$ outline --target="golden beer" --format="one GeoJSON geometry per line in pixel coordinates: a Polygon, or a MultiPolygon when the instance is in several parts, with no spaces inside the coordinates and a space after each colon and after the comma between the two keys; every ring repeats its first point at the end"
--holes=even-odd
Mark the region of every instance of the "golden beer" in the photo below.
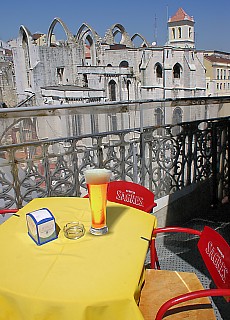
{"type": "Polygon", "coordinates": [[[110,180],[111,171],[104,169],[89,169],[84,172],[86,182],[88,190],[91,210],[92,220],[92,224],[90,229],[90,233],[98,235],[105,234],[108,230],[106,223],[106,214],[107,192],[108,184],[110,180]]]}

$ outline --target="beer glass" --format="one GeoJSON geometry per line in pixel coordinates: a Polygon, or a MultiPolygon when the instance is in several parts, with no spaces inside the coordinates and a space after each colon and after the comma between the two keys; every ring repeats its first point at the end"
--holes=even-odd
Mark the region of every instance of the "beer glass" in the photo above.
{"type": "Polygon", "coordinates": [[[89,169],[84,172],[85,180],[87,185],[89,196],[91,211],[92,222],[90,232],[95,235],[102,235],[108,232],[108,228],[106,224],[106,214],[107,192],[108,184],[110,180],[111,174],[111,170],[101,169],[89,169]]]}

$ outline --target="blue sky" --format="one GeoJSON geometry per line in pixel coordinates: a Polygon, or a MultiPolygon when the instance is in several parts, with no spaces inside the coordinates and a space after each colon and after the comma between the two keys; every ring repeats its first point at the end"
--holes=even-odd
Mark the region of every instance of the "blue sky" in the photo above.
{"type": "MultiPolygon", "coordinates": [[[[47,33],[49,27],[55,17],[60,17],[74,35],[83,23],[87,23],[96,30],[99,35],[103,38],[107,29],[116,23],[122,24],[130,36],[136,33],[140,33],[150,42],[157,41],[158,45],[164,45],[167,39],[167,15],[172,17],[181,6],[187,14],[195,18],[196,49],[209,49],[230,52],[230,20],[229,16],[230,8],[230,0],[224,0],[219,1],[209,0],[181,0],[170,0],[166,1],[162,0],[131,0],[115,0],[117,1],[99,0],[78,1],[70,0],[61,1],[47,0],[40,0],[36,2],[31,0],[12,0],[10,1],[2,1],[1,6],[0,33],[0,39],[6,41],[17,37],[21,25],[25,26],[33,33],[38,32],[47,33]]],[[[62,31],[57,24],[54,30],[55,34],[62,31]]]]}

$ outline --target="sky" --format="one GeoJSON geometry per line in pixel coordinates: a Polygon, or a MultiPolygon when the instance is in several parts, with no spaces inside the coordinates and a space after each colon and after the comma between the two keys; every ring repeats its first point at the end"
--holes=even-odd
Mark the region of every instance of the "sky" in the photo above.
{"type": "MultiPolygon", "coordinates": [[[[114,1],[104,0],[90,0],[86,1],[80,0],[66,0],[62,1],[58,0],[39,0],[39,1],[25,0],[21,1],[15,0],[1,2],[0,36],[0,40],[7,41],[18,37],[19,30],[21,25],[25,26],[32,34],[37,32],[42,33],[47,33],[50,25],[55,17],[59,17],[67,26],[71,33],[75,35],[83,23],[87,23],[103,38],[108,28],[117,23],[122,24],[127,33],[131,36],[137,33],[141,34],[149,43],[156,42],[160,46],[164,45],[167,40],[167,23],[168,17],[172,17],[181,6],[187,14],[194,17],[195,23],[195,33],[196,49],[203,50],[216,50],[230,53],[230,21],[229,17],[230,7],[230,0],[223,0],[219,1],[209,0],[151,0],[118,0],[114,1]]],[[[55,25],[54,34],[59,34],[59,39],[65,39],[63,31],[59,23],[55,25]]]]}

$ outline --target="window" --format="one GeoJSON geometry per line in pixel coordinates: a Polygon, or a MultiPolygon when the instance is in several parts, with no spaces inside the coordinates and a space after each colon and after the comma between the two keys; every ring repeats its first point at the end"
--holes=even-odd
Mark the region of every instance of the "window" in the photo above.
{"type": "Polygon", "coordinates": [[[193,37],[192,36],[192,30],[190,26],[189,31],[189,38],[193,37]]]}
{"type": "Polygon", "coordinates": [[[155,111],[155,125],[158,126],[163,125],[163,112],[161,108],[157,108],[155,111]]]}
{"type": "MultiPolygon", "coordinates": [[[[182,112],[181,108],[178,107],[173,110],[173,115],[172,122],[173,124],[177,124],[182,122],[182,112]]],[[[181,129],[180,128],[179,126],[174,126],[176,127],[173,127],[172,131],[173,135],[175,135],[179,134],[181,129]]]]}
{"type": "Polygon", "coordinates": [[[126,61],[122,61],[119,66],[119,67],[128,68],[129,66],[128,62],[126,61]]]}
{"type": "Polygon", "coordinates": [[[180,26],[178,29],[178,38],[181,38],[182,37],[181,28],[180,26]]]}
{"type": "Polygon", "coordinates": [[[162,78],[162,68],[160,64],[158,62],[155,67],[156,71],[156,77],[158,78],[162,78]]]}
{"type": "Polygon", "coordinates": [[[226,70],[224,70],[224,79],[226,79],[226,70]]]}
{"type": "Polygon", "coordinates": [[[172,38],[175,39],[175,28],[172,28],[172,38]]]}
{"type": "Polygon", "coordinates": [[[128,98],[129,101],[130,99],[130,90],[131,82],[129,79],[126,84],[127,88],[128,95],[127,99],[128,98]]]}
{"type": "MultiPolygon", "coordinates": [[[[155,125],[158,126],[162,126],[164,121],[164,115],[162,109],[158,107],[157,109],[156,107],[155,114],[155,125]]],[[[163,133],[163,128],[157,128],[156,134],[157,133],[158,135],[162,135],[163,133]]]]}
{"type": "Polygon", "coordinates": [[[181,71],[181,67],[179,63],[176,63],[173,68],[173,77],[176,78],[180,78],[181,71]]]}
{"type": "Polygon", "coordinates": [[[92,114],[90,115],[91,125],[91,130],[93,134],[96,133],[98,133],[98,115],[96,114],[92,114]]]}
{"type": "Polygon", "coordinates": [[[182,112],[181,108],[177,108],[179,107],[175,108],[173,112],[173,116],[172,123],[174,124],[181,123],[182,121],[182,112]]]}
{"type": "Polygon", "coordinates": [[[63,77],[64,71],[64,67],[58,67],[57,70],[58,84],[63,84],[63,77]]]}
{"type": "Polygon", "coordinates": [[[87,74],[83,74],[83,87],[88,87],[88,81],[87,74]]]}
{"type": "Polygon", "coordinates": [[[111,130],[113,131],[117,131],[117,115],[115,114],[110,114],[110,118],[111,130]]]}
{"type": "Polygon", "coordinates": [[[219,71],[221,70],[217,69],[217,80],[219,80],[220,76],[220,75],[219,71]]]}
{"type": "Polygon", "coordinates": [[[109,97],[110,101],[116,101],[116,82],[113,80],[112,79],[109,83],[109,97]]]}

